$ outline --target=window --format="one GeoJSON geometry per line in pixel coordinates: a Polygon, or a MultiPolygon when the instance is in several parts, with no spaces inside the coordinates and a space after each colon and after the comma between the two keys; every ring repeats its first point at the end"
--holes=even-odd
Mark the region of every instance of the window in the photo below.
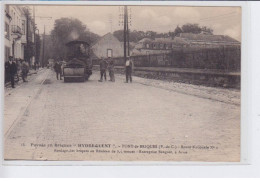
{"type": "Polygon", "coordinates": [[[107,49],[107,57],[113,57],[113,53],[112,49],[107,49]]]}
{"type": "Polygon", "coordinates": [[[5,11],[9,14],[9,5],[4,6],[6,7],[5,11]]]}
{"type": "Polygon", "coordinates": [[[6,22],[5,24],[5,38],[9,40],[10,38],[9,26],[6,22]]]}
{"type": "Polygon", "coordinates": [[[5,61],[6,63],[9,59],[10,53],[10,48],[6,46],[5,47],[5,61]]]}
{"type": "Polygon", "coordinates": [[[160,48],[163,49],[164,45],[165,44],[160,44],[160,48]]]}
{"type": "Polygon", "coordinates": [[[153,44],[153,48],[155,49],[156,48],[156,44],[153,44]]]}
{"type": "Polygon", "coordinates": [[[26,35],[25,34],[25,20],[22,20],[22,34],[26,35]]]}
{"type": "Polygon", "coordinates": [[[146,47],[148,50],[149,48],[149,44],[147,42],[146,47]]]}

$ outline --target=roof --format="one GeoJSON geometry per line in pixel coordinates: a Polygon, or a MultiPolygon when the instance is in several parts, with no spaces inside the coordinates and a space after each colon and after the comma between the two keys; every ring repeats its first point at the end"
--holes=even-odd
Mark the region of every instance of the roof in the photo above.
{"type": "Polygon", "coordinates": [[[173,41],[173,39],[171,38],[154,38],[156,39],[152,42],[168,43],[172,43],[173,41]]]}
{"type": "Polygon", "coordinates": [[[174,37],[173,43],[177,45],[179,45],[188,44],[188,43],[185,39],[178,37],[174,37]]]}
{"type": "Polygon", "coordinates": [[[140,40],[139,43],[147,42],[148,41],[152,41],[152,39],[148,38],[144,38],[140,40]]]}
{"type": "Polygon", "coordinates": [[[92,48],[94,46],[100,41],[106,37],[110,37],[109,36],[114,38],[115,39],[120,43],[121,43],[113,34],[109,32],[109,33],[106,34],[101,37],[95,41],[92,45],[92,48]]]}
{"type": "Polygon", "coordinates": [[[236,43],[240,43],[240,42],[226,35],[213,35],[201,34],[185,33],[180,33],[180,38],[181,38],[192,41],[199,41],[214,42],[212,41],[225,42],[236,43]]]}

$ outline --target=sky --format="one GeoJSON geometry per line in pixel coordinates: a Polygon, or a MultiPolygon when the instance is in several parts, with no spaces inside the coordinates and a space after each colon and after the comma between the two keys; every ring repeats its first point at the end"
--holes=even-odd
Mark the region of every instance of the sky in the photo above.
{"type": "MultiPolygon", "coordinates": [[[[130,30],[140,30],[145,31],[149,30],[159,32],[159,33],[164,32],[174,31],[177,25],[180,26],[187,23],[196,23],[202,26],[206,26],[211,28],[215,31],[213,33],[217,35],[227,35],[240,41],[241,41],[241,7],[209,7],[165,6],[128,6],[129,11],[129,15],[132,19],[130,27],[129,25],[130,30]]],[[[119,17],[122,12],[122,6],[87,6],[83,5],[77,6],[66,5],[68,6],[46,5],[37,5],[35,8],[36,23],[40,33],[43,33],[44,26],[48,35],[53,28],[55,20],[63,17],[76,18],[83,22],[87,26],[89,30],[101,36],[109,32],[121,29],[123,29],[123,25],[119,25],[119,17]]]]}

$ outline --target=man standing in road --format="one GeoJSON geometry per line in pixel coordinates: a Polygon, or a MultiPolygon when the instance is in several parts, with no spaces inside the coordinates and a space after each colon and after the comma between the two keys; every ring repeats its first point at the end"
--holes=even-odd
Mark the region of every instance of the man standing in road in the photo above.
{"type": "Polygon", "coordinates": [[[101,57],[100,66],[100,77],[101,75],[99,82],[102,82],[103,80],[103,75],[106,82],[106,76],[107,62],[103,59],[105,58],[101,57]]]}
{"type": "Polygon", "coordinates": [[[62,80],[61,75],[62,70],[61,67],[61,62],[60,61],[56,61],[55,66],[54,64],[54,69],[56,73],[57,80],[59,80],[59,76],[61,81],[62,80]]]}
{"type": "Polygon", "coordinates": [[[115,82],[114,69],[114,60],[110,57],[109,56],[108,67],[110,79],[110,81],[115,82]]]}
{"type": "Polygon", "coordinates": [[[129,78],[131,83],[132,83],[132,76],[133,62],[130,57],[129,55],[127,58],[127,60],[125,65],[126,67],[125,66],[126,76],[126,82],[124,83],[128,83],[129,78]]]}
{"type": "Polygon", "coordinates": [[[14,83],[14,77],[17,72],[17,67],[15,62],[14,61],[13,57],[11,55],[9,58],[9,61],[6,63],[5,68],[6,71],[8,76],[10,79],[12,88],[16,88],[14,86],[15,81],[14,83]]]}

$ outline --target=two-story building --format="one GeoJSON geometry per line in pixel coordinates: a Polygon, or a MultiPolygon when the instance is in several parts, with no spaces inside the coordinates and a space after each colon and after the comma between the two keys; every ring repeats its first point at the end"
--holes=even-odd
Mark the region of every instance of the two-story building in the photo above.
{"type": "Polygon", "coordinates": [[[33,44],[34,40],[33,25],[33,21],[30,19],[23,6],[13,5],[5,5],[5,42],[4,40],[5,46],[5,61],[8,61],[8,56],[13,56],[14,58],[23,59],[25,58],[25,52],[26,54],[25,48],[28,44],[28,41],[32,42],[33,44]]]}
{"type": "Polygon", "coordinates": [[[9,5],[6,5],[5,8],[5,18],[4,16],[5,27],[4,25],[5,30],[4,35],[5,33],[4,43],[5,47],[4,48],[5,54],[4,52],[5,56],[4,58],[5,62],[8,61],[8,57],[12,55],[12,43],[13,43],[11,35],[11,25],[12,17],[11,17],[9,5]]]}

